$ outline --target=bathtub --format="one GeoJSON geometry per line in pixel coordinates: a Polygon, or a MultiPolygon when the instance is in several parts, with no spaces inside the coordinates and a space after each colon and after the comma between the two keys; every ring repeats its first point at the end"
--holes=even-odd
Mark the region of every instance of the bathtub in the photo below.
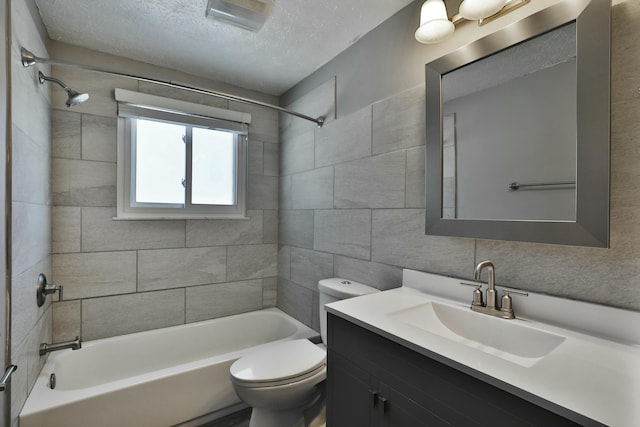
{"type": "Polygon", "coordinates": [[[268,309],[200,322],[98,340],[83,342],[80,350],[63,350],[50,354],[20,414],[20,427],[106,427],[196,425],[225,414],[234,408],[242,407],[229,379],[229,367],[237,359],[248,352],[274,342],[293,339],[317,337],[318,333],[277,309],[268,309]],[[56,388],[50,388],[50,376],[53,372],[56,377],[56,388]]]}

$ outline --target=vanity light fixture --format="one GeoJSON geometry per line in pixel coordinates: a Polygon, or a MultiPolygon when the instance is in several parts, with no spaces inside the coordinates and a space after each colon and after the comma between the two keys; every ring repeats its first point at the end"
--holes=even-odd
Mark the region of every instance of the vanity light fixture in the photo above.
{"type": "Polygon", "coordinates": [[[460,5],[459,12],[462,17],[467,20],[481,20],[497,13],[506,5],[506,0],[464,0],[460,5]]]}
{"type": "Polygon", "coordinates": [[[421,6],[420,25],[415,34],[415,39],[422,43],[436,43],[441,41],[445,38],[452,34],[455,28],[454,24],[448,19],[446,8],[443,0],[428,0],[421,6]]]}
{"type": "Polygon", "coordinates": [[[444,0],[426,0],[421,9],[420,21],[420,25],[415,33],[415,37],[418,42],[428,44],[440,42],[453,33],[455,26],[466,20],[477,20],[479,27],[514,10],[530,2],[530,0],[463,0],[459,8],[459,13],[455,15],[449,21],[444,0]]]}

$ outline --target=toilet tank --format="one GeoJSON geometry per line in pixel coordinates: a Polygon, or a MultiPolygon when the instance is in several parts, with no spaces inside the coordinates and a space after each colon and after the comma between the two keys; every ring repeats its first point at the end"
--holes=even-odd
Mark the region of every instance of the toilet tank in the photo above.
{"type": "Polygon", "coordinates": [[[319,307],[320,325],[322,341],[327,344],[327,313],[324,307],[327,303],[372,293],[380,291],[376,288],[353,281],[340,278],[321,279],[318,284],[319,292],[319,307]]]}

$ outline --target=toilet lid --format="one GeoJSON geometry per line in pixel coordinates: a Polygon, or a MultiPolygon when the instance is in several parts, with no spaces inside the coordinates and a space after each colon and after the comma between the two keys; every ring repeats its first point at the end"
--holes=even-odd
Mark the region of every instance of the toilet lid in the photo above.
{"type": "Polygon", "coordinates": [[[245,355],[232,364],[230,371],[233,378],[242,382],[257,383],[271,383],[301,376],[324,367],[327,353],[306,339],[300,340],[294,340],[273,344],[245,355]]]}

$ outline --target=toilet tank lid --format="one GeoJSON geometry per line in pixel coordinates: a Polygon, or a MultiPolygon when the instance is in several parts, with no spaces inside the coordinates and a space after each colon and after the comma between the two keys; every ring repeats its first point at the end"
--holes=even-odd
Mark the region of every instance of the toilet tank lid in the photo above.
{"type": "Polygon", "coordinates": [[[339,278],[331,278],[320,280],[318,285],[320,292],[339,298],[344,298],[344,299],[376,292],[379,292],[379,290],[370,286],[366,285],[350,280],[339,278]]]}

